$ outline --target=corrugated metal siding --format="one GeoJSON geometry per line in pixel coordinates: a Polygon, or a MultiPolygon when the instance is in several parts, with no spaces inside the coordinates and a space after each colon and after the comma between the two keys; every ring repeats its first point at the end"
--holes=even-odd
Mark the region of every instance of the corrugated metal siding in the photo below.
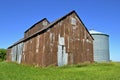
{"type": "Polygon", "coordinates": [[[11,48],[9,48],[8,50],[7,48],[6,59],[7,61],[11,61],[12,57],[11,59],[11,53],[10,55],[11,51],[11,48]]]}
{"type": "Polygon", "coordinates": [[[16,59],[17,57],[17,62],[20,63],[21,63],[22,56],[23,48],[24,43],[23,42],[17,45],[17,54],[16,52],[17,56],[16,59]]]}
{"type": "Polygon", "coordinates": [[[39,23],[27,31],[25,32],[25,36],[24,36],[26,40],[22,41],[23,43],[24,41],[24,46],[22,42],[18,44],[7,50],[9,54],[6,54],[10,57],[7,57],[7,60],[17,61],[19,64],[21,60],[22,63],[29,64],[39,66],[57,65],[60,66],[68,64],[76,64],[82,62],[87,62],[85,61],[93,62],[93,40],[91,36],[86,29],[75,13],[72,13],[72,14],[65,17],[59,21],[58,21],[53,25],[48,28],[50,29],[46,29],[46,31],[39,33],[38,32],[35,36],[28,38],[26,38],[30,36],[33,34],[37,31],[43,28],[43,27],[44,26],[40,27],[42,23],[43,22],[39,23]],[[20,59],[21,57],[22,59],[22,60],[20,59]],[[21,56],[22,54],[22,58],[21,56]]]}
{"type": "Polygon", "coordinates": [[[110,61],[109,50],[109,36],[107,36],[103,34],[95,34],[93,35],[92,33],[92,37],[93,36],[95,40],[94,41],[94,61],[99,62],[109,62],[110,61]]]}
{"type": "MultiPolygon", "coordinates": [[[[24,52],[23,56],[26,58],[21,61],[30,64],[42,66],[55,65],[59,65],[58,62],[59,62],[61,58],[60,57],[61,55],[63,56],[62,59],[66,60],[68,61],[63,62],[63,64],[74,64],[87,61],[92,62],[93,60],[93,45],[91,36],[89,34],[83,26],[82,24],[75,15],[76,14],[72,14],[72,15],[67,17],[61,21],[55,24],[52,28],[48,29],[45,33],[40,34],[33,38],[32,38],[25,42],[24,49],[25,47],[23,54],[24,52]],[[59,36],[64,38],[65,42],[65,44],[63,45],[66,49],[66,53],[68,54],[68,60],[67,57],[63,55],[62,54],[58,54],[59,50],[58,51],[59,41],[59,36]],[[76,21],[76,25],[71,24],[71,18],[74,18],[76,21]]],[[[60,66],[62,64],[61,62],[60,66]]]]}

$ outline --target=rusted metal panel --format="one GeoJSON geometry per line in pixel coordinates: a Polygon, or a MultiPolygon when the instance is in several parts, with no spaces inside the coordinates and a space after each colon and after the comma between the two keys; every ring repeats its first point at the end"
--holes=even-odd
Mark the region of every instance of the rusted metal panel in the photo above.
{"type": "Polygon", "coordinates": [[[7,61],[11,61],[12,59],[10,52],[11,54],[11,48],[9,48],[8,50],[7,48],[6,59],[7,61]]]}

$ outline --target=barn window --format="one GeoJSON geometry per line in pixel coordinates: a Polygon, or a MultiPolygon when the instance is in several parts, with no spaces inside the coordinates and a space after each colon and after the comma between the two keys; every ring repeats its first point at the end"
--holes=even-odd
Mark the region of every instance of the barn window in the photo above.
{"type": "Polygon", "coordinates": [[[76,25],[76,19],[72,17],[71,19],[71,23],[72,25],[76,25]]]}
{"type": "Polygon", "coordinates": [[[45,20],[43,23],[43,26],[47,26],[47,22],[45,20]]]}
{"type": "Polygon", "coordinates": [[[65,43],[64,44],[64,40],[65,42],[64,37],[60,37],[59,40],[59,45],[64,45],[65,43]]]}

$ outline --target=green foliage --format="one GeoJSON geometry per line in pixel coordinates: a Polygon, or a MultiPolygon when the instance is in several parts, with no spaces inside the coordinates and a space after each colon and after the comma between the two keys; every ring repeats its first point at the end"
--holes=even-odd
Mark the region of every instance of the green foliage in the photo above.
{"type": "Polygon", "coordinates": [[[0,62],[0,80],[119,80],[120,78],[120,63],[96,63],[90,64],[86,63],[84,64],[72,65],[60,67],[51,67],[53,66],[43,68],[30,66],[25,65],[21,65],[14,63],[9,63],[2,61],[4,62],[0,62]]]}
{"type": "Polygon", "coordinates": [[[0,49],[0,60],[2,60],[2,61],[6,59],[6,49],[0,49]]]}

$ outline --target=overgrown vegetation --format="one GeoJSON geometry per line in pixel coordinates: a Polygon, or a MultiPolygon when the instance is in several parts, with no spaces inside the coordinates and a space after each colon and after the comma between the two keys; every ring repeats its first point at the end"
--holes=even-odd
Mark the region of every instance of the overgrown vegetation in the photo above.
{"type": "Polygon", "coordinates": [[[0,61],[2,61],[6,59],[6,49],[0,49],[0,61]]]}
{"type": "Polygon", "coordinates": [[[31,66],[24,65],[20,65],[15,63],[10,63],[6,62],[2,61],[4,62],[0,62],[0,80],[119,80],[120,78],[120,63],[100,63],[88,64],[84,64],[72,65],[60,67],[50,67],[52,66],[44,68],[43,68],[31,66]]]}

